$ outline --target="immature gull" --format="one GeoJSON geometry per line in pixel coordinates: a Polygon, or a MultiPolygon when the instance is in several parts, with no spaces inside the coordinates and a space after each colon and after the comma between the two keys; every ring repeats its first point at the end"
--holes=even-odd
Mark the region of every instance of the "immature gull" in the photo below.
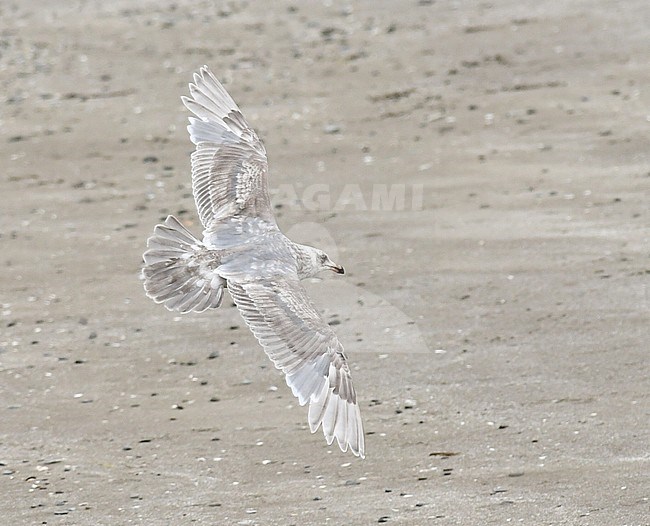
{"type": "Polygon", "coordinates": [[[184,313],[220,307],[226,287],[242,317],[276,367],[285,373],[287,383],[302,406],[309,402],[308,421],[313,434],[321,425],[328,445],[336,439],[342,451],[351,450],[355,455],[364,457],[364,437],[360,413],[346,357],[338,338],[311,301],[300,281],[327,269],[343,275],[344,268],[334,263],[322,250],[292,242],[278,228],[271,207],[267,180],[268,166],[265,148],[232,99],[206,66],[193,76],[195,81],[189,85],[190,97],[182,97],[183,104],[197,117],[189,117],[188,132],[196,148],[191,157],[193,193],[201,222],[204,228],[202,242],[171,215],[154,229],[154,233],[147,241],[148,250],[144,254],[143,284],[148,296],[169,309],[184,313]]]}

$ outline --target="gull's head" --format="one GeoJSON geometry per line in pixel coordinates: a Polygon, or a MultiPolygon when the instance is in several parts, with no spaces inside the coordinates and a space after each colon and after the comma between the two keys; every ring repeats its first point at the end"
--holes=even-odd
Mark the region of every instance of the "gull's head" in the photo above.
{"type": "Polygon", "coordinates": [[[299,264],[299,274],[301,278],[311,277],[325,270],[329,270],[339,274],[346,273],[343,267],[333,262],[325,252],[316,248],[304,245],[298,245],[301,257],[298,258],[299,264]]]}

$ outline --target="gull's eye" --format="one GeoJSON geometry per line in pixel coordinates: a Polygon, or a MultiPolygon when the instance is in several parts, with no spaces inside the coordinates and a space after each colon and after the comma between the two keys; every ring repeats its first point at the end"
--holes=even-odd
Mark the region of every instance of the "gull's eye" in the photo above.
{"type": "Polygon", "coordinates": [[[327,260],[328,259],[326,255],[322,255],[321,258],[320,257],[322,263],[325,263],[327,260]]]}

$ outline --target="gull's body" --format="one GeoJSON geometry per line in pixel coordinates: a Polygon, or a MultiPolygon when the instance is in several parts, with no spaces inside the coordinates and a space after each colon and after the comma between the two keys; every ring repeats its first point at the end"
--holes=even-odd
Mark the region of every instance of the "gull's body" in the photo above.
{"type": "Polygon", "coordinates": [[[267,181],[268,165],[264,146],[245,120],[236,104],[205,65],[190,84],[190,98],[183,97],[183,103],[198,118],[190,117],[189,134],[197,149],[192,155],[192,185],[199,216],[204,229],[202,242],[171,215],[155,228],[144,256],[144,285],[148,296],[172,310],[187,312],[219,307],[226,287],[246,323],[277,368],[284,372],[289,386],[302,405],[309,403],[309,424],[313,433],[321,426],[329,445],[335,438],[343,452],[350,448],[355,455],[364,456],[364,438],[359,409],[342,345],[312,303],[300,281],[323,270],[344,271],[321,250],[292,242],[279,230],[272,212],[267,181]]]}

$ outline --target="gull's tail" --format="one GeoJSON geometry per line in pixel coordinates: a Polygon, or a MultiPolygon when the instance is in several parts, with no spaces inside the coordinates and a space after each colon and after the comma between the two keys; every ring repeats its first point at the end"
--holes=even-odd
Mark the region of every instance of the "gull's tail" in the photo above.
{"type": "Polygon", "coordinates": [[[220,262],[217,253],[209,249],[181,224],[175,217],[170,215],[163,224],[156,225],[154,233],[147,241],[148,250],[143,255],[145,266],[142,272],[145,290],[148,296],[158,303],[163,303],[166,308],[184,313],[192,311],[201,312],[209,308],[217,308],[221,304],[225,280],[218,275],[216,270],[220,262]]]}

